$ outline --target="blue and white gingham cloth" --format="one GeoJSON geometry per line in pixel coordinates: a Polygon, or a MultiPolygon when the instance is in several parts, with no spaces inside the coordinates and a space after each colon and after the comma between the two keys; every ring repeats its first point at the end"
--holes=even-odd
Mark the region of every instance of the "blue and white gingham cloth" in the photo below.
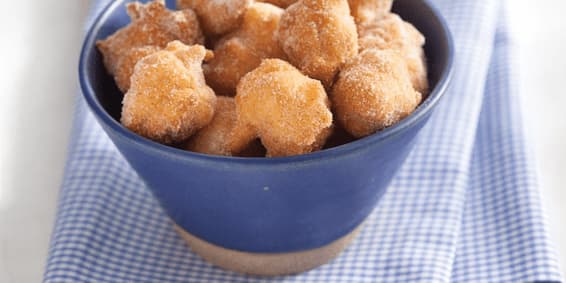
{"type": "MultiPolygon", "coordinates": [[[[455,37],[456,47],[455,75],[451,89],[420,136],[418,143],[405,165],[351,247],[330,264],[300,275],[270,279],[279,282],[513,282],[561,281],[557,260],[548,238],[522,119],[513,34],[507,28],[503,2],[491,0],[434,0],[447,19],[455,37]]],[[[80,99],[76,113],[70,153],[61,193],[60,202],[45,275],[44,282],[268,282],[269,279],[242,276],[213,267],[191,252],[174,230],[155,200],[97,124],[80,99]]]]}

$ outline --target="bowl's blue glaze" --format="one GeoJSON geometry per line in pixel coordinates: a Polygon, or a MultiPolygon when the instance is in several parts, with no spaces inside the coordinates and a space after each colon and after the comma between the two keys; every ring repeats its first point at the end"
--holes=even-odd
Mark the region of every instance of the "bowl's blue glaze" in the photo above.
{"type": "Polygon", "coordinates": [[[433,91],[427,99],[411,116],[394,126],[369,137],[338,147],[300,156],[270,159],[262,158],[235,158],[201,155],[158,144],[137,135],[122,127],[118,121],[122,97],[113,82],[104,69],[100,53],[96,50],[95,41],[104,38],[129,21],[122,0],[109,5],[91,27],[85,41],[80,60],[80,82],[85,99],[101,125],[123,155],[146,183],[171,218],[184,229],[206,241],[231,249],[252,252],[287,252],[317,248],[334,241],[350,232],[364,220],[372,210],[412,148],[417,134],[426,123],[439,100],[445,92],[450,78],[453,49],[451,38],[446,25],[436,10],[423,0],[396,0],[395,11],[418,28],[427,38],[426,52],[433,91]]]}

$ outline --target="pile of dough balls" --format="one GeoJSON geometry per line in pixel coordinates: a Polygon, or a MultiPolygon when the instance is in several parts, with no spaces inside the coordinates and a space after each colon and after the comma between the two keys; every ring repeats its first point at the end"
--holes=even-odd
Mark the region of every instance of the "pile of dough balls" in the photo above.
{"type": "Polygon", "coordinates": [[[130,130],[153,141],[204,154],[247,157],[280,157],[304,154],[339,145],[370,135],[395,124],[412,113],[428,93],[427,67],[423,47],[426,39],[415,27],[390,11],[394,0],[177,0],[177,10],[168,10],[163,0],[157,0],[144,4],[136,2],[126,4],[131,23],[96,44],[103,56],[106,69],[124,94],[121,123],[130,130]]]}

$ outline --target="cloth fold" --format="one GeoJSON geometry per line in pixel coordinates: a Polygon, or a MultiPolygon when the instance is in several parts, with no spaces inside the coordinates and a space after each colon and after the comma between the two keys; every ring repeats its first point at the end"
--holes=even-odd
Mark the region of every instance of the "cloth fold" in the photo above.
{"type": "MultiPolygon", "coordinates": [[[[331,263],[304,274],[272,279],[278,282],[506,282],[561,281],[556,257],[549,242],[540,203],[533,164],[530,158],[523,128],[520,93],[516,87],[517,69],[515,65],[513,34],[507,29],[504,1],[476,0],[431,0],[445,16],[453,33],[456,46],[455,72],[451,87],[427,126],[423,130],[415,148],[376,209],[370,216],[358,238],[343,254],[331,263]]],[[[80,98],[77,107],[70,151],[44,281],[49,282],[268,282],[268,279],[243,276],[210,266],[193,253],[175,233],[163,212],[142,182],[120,155],[93,118],[80,98]]],[[[98,8],[109,1],[95,1],[98,8]]],[[[99,9],[93,8],[91,16],[99,9]]]]}

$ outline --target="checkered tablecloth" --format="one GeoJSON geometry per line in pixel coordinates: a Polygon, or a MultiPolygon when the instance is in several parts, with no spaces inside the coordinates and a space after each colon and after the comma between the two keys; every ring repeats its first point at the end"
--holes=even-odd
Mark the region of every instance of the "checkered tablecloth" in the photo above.
{"type": "MultiPolygon", "coordinates": [[[[504,2],[493,0],[434,0],[447,19],[455,37],[456,49],[455,74],[451,88],[432,118],[420,135],[418,143],[405,165],[351,247],[330,264],[300,275],[270,279],[276,282],[512,282],[562,281],[555,255],[549,241],[538,194],[536,176],[522,119],[521,94],[517,88],[517,71],[514,35],[507,27],[504,2]]],[[[78,99],[71,145],[44,281],[49,282],[267,282],[271,280],[243,276],[213,267],[194,254],[175,233],[169,221],[150,193],[115,148],[90,114],[83,101],[78,99]]],[[[95,2],[96,8],[108,1],[95,2]]]]}

